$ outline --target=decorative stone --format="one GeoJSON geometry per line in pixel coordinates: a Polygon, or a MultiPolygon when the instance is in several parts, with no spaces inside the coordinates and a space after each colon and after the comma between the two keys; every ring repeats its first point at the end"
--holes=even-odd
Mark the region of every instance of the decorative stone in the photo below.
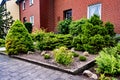
{"type": "Polygon", "coordinates": [[[97,80],[98,78],[98,76],[90,71],[88,70],[86,70],[83,72],[83,76],[84,75],[92,79],[97,80]]]}
{"type": "Polygon", "coordinates": [[[30,51],[28,51],[27,54],[34,54],[34,52],[30,51]]]}
{"type": "Polygon", "coordinates": [[[42,56],[48,52],[46,51],[42,51],[41,54],[42,56]]]}
{"type": "Polygon", "coordinates": [[[75,52],[75,49],[73,48],[71,48],[71,52],[75,52]]]}
{"type": "Polygon", "coordinates": [[[38,50],[35,50],[35,52],[41,54],[42,51],[38,50]]]}
{"type": "Polygon", "coordinates": [[[83,55],[88,57],[89,55],[89,54],[86,50],[83,54],[83,55]]]}

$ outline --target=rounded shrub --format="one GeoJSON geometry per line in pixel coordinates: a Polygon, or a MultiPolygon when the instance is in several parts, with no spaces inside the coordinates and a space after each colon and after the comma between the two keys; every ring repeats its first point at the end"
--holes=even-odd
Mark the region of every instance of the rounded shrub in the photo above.
{"type": "Polygon", "coordinates": [[[50,54],[44,54],[44,59],[50,59],[50,54]]]}
{"type": "Polygon", "coordinates": [[[29,51],[33,51],[34,50],[33,43],[32,39],[29,33],[23,24],[18,20],[17,21],[16,20],[10,28],[6,37],[5,44],[6,50],[9,56],[10,55],[15,55],[21,53],[27,53],[29,51]]]}
{"type": "Polygon", "coordinates": [[[32,23],[28,22],[24,23],[24,24],[29,33],[32,33],[32,26],[33,28],[32,23]]]}
{"type": "Polygon", "coordinates": [[[79,56],[79,60],[82,61],[86,61],[88,59],[84,56],[79,56]]]}
{"type": "Polygon", "coordinates": [[[80,55],[78,53],[74,52],[72,52],[73,56],[74,57],[78,57],[80,55]]]}
{"type": "Polygon", "coordinates": [[[59,49],[55,49],[54,52],[54,58],[56,62],[64,65],[70,65],[73,61],[73,57],[72,59],[73,56],[71,51],[70,53],[69,49],[68,51],[66,47],[60,47],[59,49]]]}

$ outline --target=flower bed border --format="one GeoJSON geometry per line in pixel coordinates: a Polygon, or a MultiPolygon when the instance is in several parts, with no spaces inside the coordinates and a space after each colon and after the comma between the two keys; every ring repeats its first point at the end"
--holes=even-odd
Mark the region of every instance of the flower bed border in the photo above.
{"type": "Polygon", "coordinates": [[[14,55],[10,57],[21,60],[35,64],[40,65],[44,67],[52,69],[57,70],[71,74],[75,74],[74,75],[81,73],[85,70],[90,68],[95,65],[95,60],[94,59],[90,61],[89,61],[85,64],[84,65],[79,67],[75,69],[63,69],[57,66],[50,64],[42,62],[35,60],[23,57],[18,55],[19,56],[14,55]]]}

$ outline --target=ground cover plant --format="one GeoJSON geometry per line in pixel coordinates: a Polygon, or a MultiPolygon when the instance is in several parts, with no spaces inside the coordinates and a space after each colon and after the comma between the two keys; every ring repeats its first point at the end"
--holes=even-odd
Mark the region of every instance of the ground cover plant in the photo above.
{"type": "Polygon", "coordinates": [[[9,56],[10,55],[15,55],[21,53],[27,53],[29,51],[33,51],[34,49],[33,42],[31,37],[24,25],[18,20],[17,21],[16,20],[10,28],[6,37],[5,44],[6,50],[9,56]]]}
{"type": "Polygon", "coordinates": [[[97,66],[98,66],[96,70],[98,73],[102,73],[112,75],[112,76],[116,75],[120,73],[120,53],[119,55],[120,51],[119,53],[120,46],[119,48],[120,44],[120,42],[117,46],[108,48],[104,48],[99,54],[100,54],[100,56],[96,58],[96,62],[97,66]]]}

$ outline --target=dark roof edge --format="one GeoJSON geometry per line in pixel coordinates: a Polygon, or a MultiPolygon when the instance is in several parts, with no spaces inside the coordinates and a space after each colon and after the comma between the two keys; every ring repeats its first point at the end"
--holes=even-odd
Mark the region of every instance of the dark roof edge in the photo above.
{"type": "Polygon", "coordinates": [[[18,4],[23,1],[25,0],[16,0],[17,5],[18,4]]]}

